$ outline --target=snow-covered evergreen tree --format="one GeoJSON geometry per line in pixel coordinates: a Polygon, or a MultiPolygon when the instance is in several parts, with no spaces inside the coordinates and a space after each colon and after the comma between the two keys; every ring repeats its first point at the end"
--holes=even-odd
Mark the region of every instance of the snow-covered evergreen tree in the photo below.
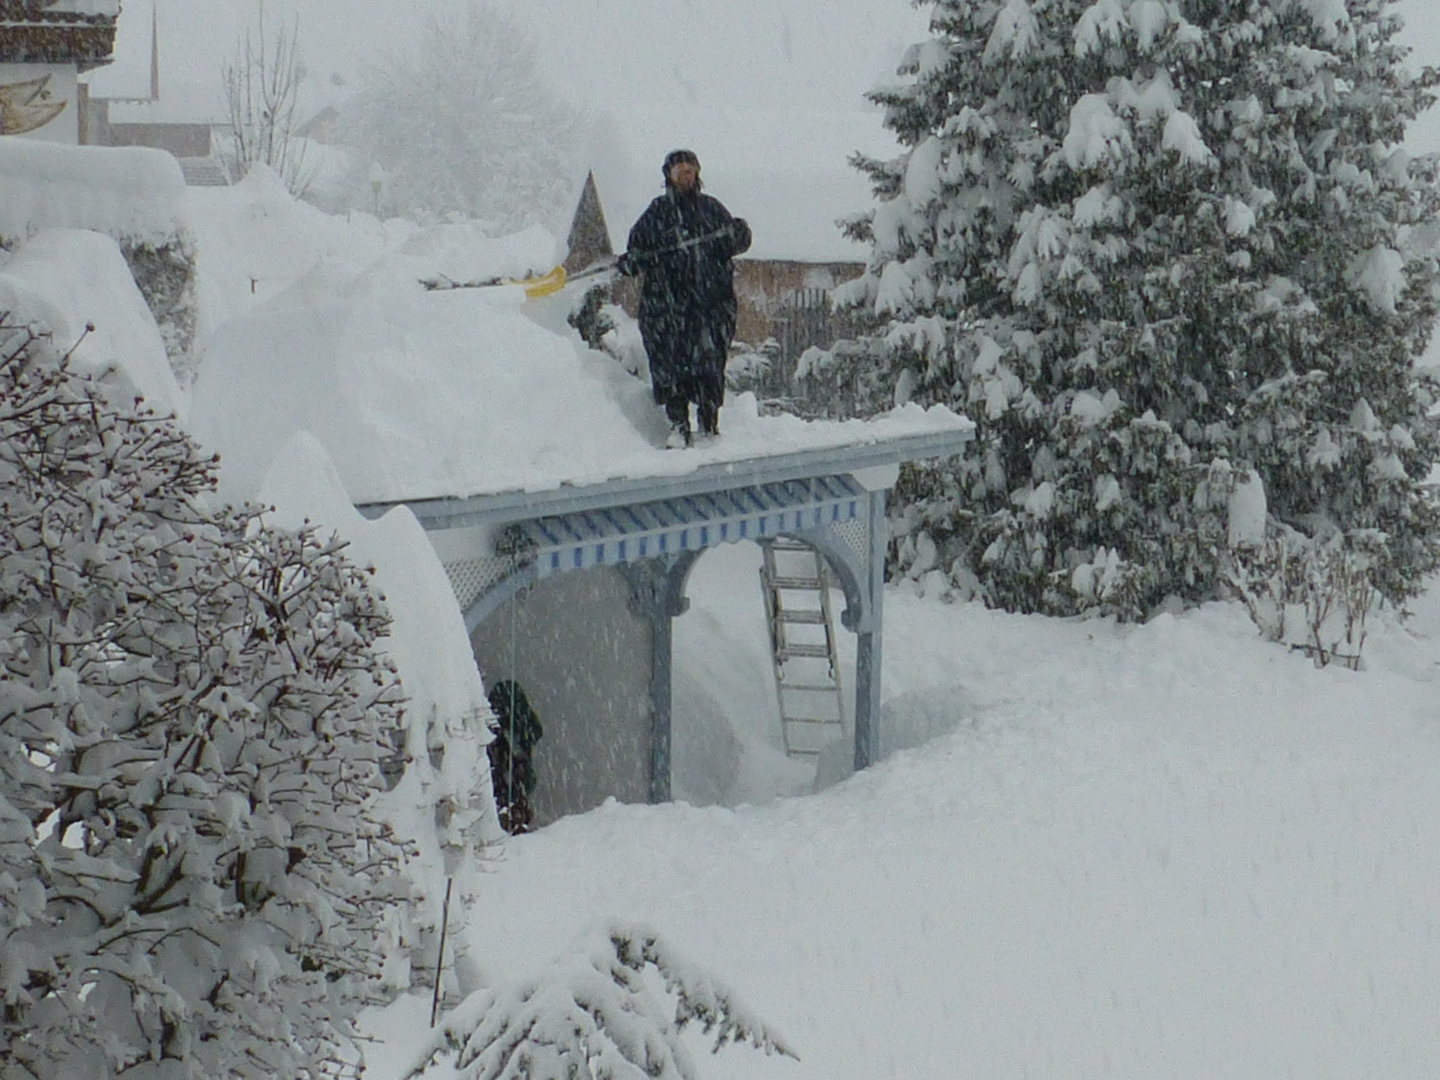
{"type": "Polygon", "coordinates": [[[371,796],[383,787],[378,763],[399,736],[399,684],[373,646],[389,622],[382,604],[336,542],[267,527],[250,512],[210,509],[215,464],[170,420],[116,397],[106,380],[78,376],[35,330],[0,326],[0,987],[1,1077],[318,1077],[345,1051],[346,1025],[375,985],[384,916],[403,896],[395,875],[404,852],[370,811],[371,796]]]}
{"type": "Polygon", "coordinates": [[[698,1071],[681,1035],[692,1025],[711,1038],[713,1053],[733,1043],[796,1059],[787,1042],[739,1001],[733,991],[684,958],[647,928],[615,922],[584,940],[532,982],[477,991],[448,1015],[405,1080],[423,1080],[432,1070],[467,1080],[698,1080],[698,1071]]]}
{"type": "Polygon", "coordinates": [[[979,575],[993,601],[1028,610],[1069,611],[1098,605],[1137,615],[1171,593],[1192,601],[1213,595],[1223,567],[1229,498],[1237,478],[1260,476],[1272,525],[1369,552],[1374,583],[1393,601],[1412,593],[1440,557],[1440,518],[1417,487],[1440,453],[1430,409],[1436,388],[1414,365],[1436,322],[1436,255],[1419,238],[1440,207],[1434,162],[1409,160],[1400,147],[1405,125],[1432,101],[1437,72],[1408,73],[1393,0],[933,0],[932,37],[906,55],[902,83],[873,93],[906,150],[895,161],[862,160],[880,204],[847,227],[874,246],[867,272],[845,295],[877,320],[856,361],[884,393],[963,408],[979,425],[973,452],[963,463],[913,472],[904,492],[919,510],[910,518],[979,575]]]}

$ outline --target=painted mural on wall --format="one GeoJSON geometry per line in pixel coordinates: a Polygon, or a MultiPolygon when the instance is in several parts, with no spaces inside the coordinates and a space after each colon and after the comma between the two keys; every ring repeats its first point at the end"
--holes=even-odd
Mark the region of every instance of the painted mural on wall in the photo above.
{"type": "Polygon", "coordinates": [[[0,135],[26,134],[43,128],[63,112],[68,104],[66,100],[54,101],[49,86],[52,77],[48,74],[41,77],[13,83],[0,83],[0,135]]]}

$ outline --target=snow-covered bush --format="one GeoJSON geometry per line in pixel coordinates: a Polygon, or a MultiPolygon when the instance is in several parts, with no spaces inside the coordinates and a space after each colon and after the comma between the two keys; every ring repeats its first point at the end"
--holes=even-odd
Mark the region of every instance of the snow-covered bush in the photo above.
{"type": "Polygon", "coordinates": [[[159,246],[146,242],[127,242],[121,244],[121,252],[130,268],[132,275],[156,322],[174,373],[182,386],[189,386],[194,374],[194,346],[198,313],[195,291],[196,271],[195,246],[188,233],[180,233],[159,246]]]}
{"type": "Polygon", "coordinates": [[[379,762],[396,748],[402,710],[398,682],[375,648],[389,621],[383,605],[336,541],[268,527],[251,512],[211,509],[216,462],[174,425],[134,400],[116,400],[105,378],[81,377],[38,330],[0,321],[0,991],[5,1077],[317,1077],[343,1052],[348,1021],[371,993],[383,950],[385,916],[404,899],[397,875],[404,851],[372,814],[371,797],[383,788],[379,762]]]}
{"type": "Polygon", "coordinates": [[[698,1080],[698,1071],[680,1035],[692,1023],[712,1038],[715,1053],[730,1043],[745,1043],[769,1053],[797,1057],[780,1036],[750,1013],[727,988],[680,957],[648,929],[617,924],[581,943],[533,982],[477,992],[448,1015],[408,1078],[420,1080],[443,1058],[461,1080],[698,1080]],[[652,971],[664,989],[651,984],[652,971]]]}
{"type": "Polygon", "coordinates": [[[1227,577],[1265,638],[1307,653],[1320,668],[1335,661],[1357,670],[1366,636],[1366,620],[1379,601],[1368,570],[1379,545],[1374,538],[1370,551],[1349,549],[1334,543],[1320,545],[1299,534],[1291,532],[1270,537],[1261,544],[1235,552],[1227,577]]]}
{"type": "Polygon", "coordinates": [[[1410,161],[1400,148],[1406,124],[1433,101],[1440,72],[1409,73],[1394,0],[1251,0],[1222,4],[1159,3],[1155,0],[934,0],[931,38],[906,55],[901,84],[874,93],[907,151],[892,161],[864,160],[879,206],[849,223],[850,233],[874,245],[866,275],[842,292],[874,322],[852,364],[858,380],[901,398],[963,407],[977,423],[977,438],[964,461],[913,479],[910,492],[925,511],[917,521],[982,578],[992,599],[1011,608],[1065,612],[1101,605],[1091,567],[1114,562],[1142,613],[1172,594],[1191,602],[1219,594],[1224,577],[1223,508],[1203,493],[1216,461],[1261,476],[1273,519],[1321,541],[1384,535],[1367,573],[1388,599],[1405,598],[1440,561],[1440,515],[1417,486],[1440,456],[1433,378],[1415,367],[1437,318],[1435,251],[1414,237],[1440,210],[1434,161],[1410,161]]]}
{"type": "Polygon", "coordinates": [[[181,218],[185,184],[178,163],[166,151],[133,147],[77,147],[15,139],[0,140],[0,228],[0,248],[13,249],[41,231],[57,229],[84,229],[108,235],[117,242],[159,327],[173,368],[183,384],[189,381],[196,316],[194,289],[196,262],[194,244],[181,218]]]}

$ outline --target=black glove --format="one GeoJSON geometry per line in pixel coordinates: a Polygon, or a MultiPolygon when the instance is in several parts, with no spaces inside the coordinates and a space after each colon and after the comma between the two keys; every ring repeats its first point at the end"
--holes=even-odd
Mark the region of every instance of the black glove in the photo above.
{"type": "Polygon", "coordinates": [[[622,253],[616,258],[614,269],[622,276],[633,276],[637,271],[629,254],[627,253],[622,253]]]}
{"type": "Polygon", "coordinates": [[[752,241],[752,235],[748,223],[742,218],[734,218],[731,224],[731,232],[734,254],[739,254],[748,250],[752,241]]]}

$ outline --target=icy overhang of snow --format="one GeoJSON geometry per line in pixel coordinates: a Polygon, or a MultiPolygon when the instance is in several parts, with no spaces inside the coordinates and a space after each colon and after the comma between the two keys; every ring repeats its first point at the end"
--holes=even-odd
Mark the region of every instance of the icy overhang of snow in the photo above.
{"type": "MultiPolygon", "coordinates": [[[[790,451],[863,445],[894,436],[968,430],[970,422],[945,410],[909,406],[875,422],[805,422],[793,417],[761,417],[753,397],[744,395],[721,411],[722,438],[707,447],[678,452],[661,449],[667,425],[648,388],[606,356],[586,350],[564,325],[569,295],[526,301],[517,287],[426,292],[417,280],[430,271],[438,253],[417,255],[426,245],[413,243],[409,252],[387,257],[348,279],[335,267],[326,268],[324,282],[301,283],[217,330],[202,358],[189,419],[200,441],[222,456],[221,494],[230,499],[254,498],[276,454],[299,431],[309,431],[335,463],[350,499],[357,504],[546,490],[631,478],[681,476],[707,463],[738,462],[790,451]]],[[[471,270],[484,269],[483,250],[472,253],[471,270]]]]}
{"type": "Polygon", "coordinates": [[[181,232],[178,208],[184,193],[184,180],[177,161],[165,151],[131,147],[70,146],[33,140],[0,139],[0,238],[19,240],[45,229],[62,228],[89,229],[123,240],[161,245],[181,232]]]}

